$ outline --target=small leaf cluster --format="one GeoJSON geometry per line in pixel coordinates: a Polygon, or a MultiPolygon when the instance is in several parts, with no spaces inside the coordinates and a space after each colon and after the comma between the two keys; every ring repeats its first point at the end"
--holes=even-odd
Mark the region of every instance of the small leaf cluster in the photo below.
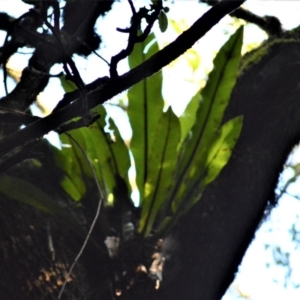
{"type": "MultiPolygon", "coordinates": [[[[200,200],[205,188],[216,179],[229,160],[242,129],[243,117],[239,115],[223,124],[223,116],[230,99],[231,93],[236,81],[238,67],[240,60],[243,35],[242,26],[220,50],[214,60],[214,67],[208,78],[206,86],[193,97],[180,117],[176,116],[170,107],[164,112],[164,100],[162,96],[162,71],[129,89],[127,113],[133,134],[129,146],[125,142],[113,120],[109,118],[103,106],[97,107],[97,112],[101,117],[88,128],[79,128],[69,132],[86,152],[92,162],[105,199],[105,207],[102,214],[106,225],[105,234],[112,232],[126,240],[137,235],[147,238],[154,235],[163,236],[200,200]],[[135,208],[130,197],[132,186],[128,177],[128,171],[131,165],[130,152],[132,155],[136,172],[136,183],[140,196],[139,208],[135,208]],[[111,133],[106,132],[108,126],[111,133]]],[[[61,134],[62,144],[69,145],[61,150],[52,147],[53,164],[63,174],[60,184],[65,193],[77,203],[88,203],[93,184],[93,177],[82,153],[67,135],[61,134]]],[[[137,66],[160,50],[153,34],[150,34],[144,42],[137,44],[129,59],[130,68],[137,66]],[[146,45],[148,49],[145,54],[146,45]]],[[[15,192],[14,199],[25,202],[38,208],[45,212],[55,215],[58,209],[49,201],[49,206],[47,211],[47,198],[41,190],[36,190],[32,202],[28,200],[31,194],[22,194],[15,192]],[[37,199],[40,194],[41,202],[37,199]]],[[[5,178],[0,192],[9,195],[9,189],[5,188],[14,184],[15,178],[5,178]]],[[[75,88],[63,76],[60,81],[67,92],[75,88]]],[[[31,184],[25,190],[32,191],[36,189],[31,184]]],[[[24,181],[17,185],[26,185],[24,181]]]]}

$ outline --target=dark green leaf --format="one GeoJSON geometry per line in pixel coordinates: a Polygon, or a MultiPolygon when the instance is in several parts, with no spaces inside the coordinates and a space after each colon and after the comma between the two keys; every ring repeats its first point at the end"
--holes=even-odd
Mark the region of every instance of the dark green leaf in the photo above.
{"type": "MultiPolygon", "coordinates": [[[[106,125],[106,113],[104,108],[100,106],[97,111],[102,117],[88,128],[82,128],[70,131],[69,134],[79,143],[86,153],[91,161],[95,170],[97,176],[97,180],[99,181],[106,200],[116,186],[116,175],[121,176],[128,186],[128,171],[130,164],[129,152],[114,122],[110,119],[110,128],[114,133],[114,141],[111,137],[104,129],[106,125]]],[[[65,135],[62,135],[62,142],[71,146],[68,148],[64,148],[60,151],[56,150],[56,157],[57,165],[64,170],[65,174],[62,185],[66,191],[74,200],[78,201],[85,195],[87,187],[86,182],[94,179],[87,161],[81,150],[77,146],[72,139],[65,135]]]]}
{"type": "Polygon", "coordinates": [[[184,199],[183,195],[188,188],[187,185],[194,185],[193,180],[198,180],[204,177],[205,173],[205,166],[206,158],[209,152],[211,144],[215,138],[221,125],[224,112],[229,102],[231,93],[236,81],[238,67],[241,55],[241,49],[243,37],[243,28],[239,28],[235,34],[231,36],[227,43],[221,49],[214,60],[214,69],[210,74],[206,85],[201,93],[202,99],[197,114],[197,121],[192,129],[191,138],[187,142],[185,146],[185,151],[183,155],[179,166],[180,174],[178,178],[181,183],[181,189],[177,194],[176,201],[180,202],[184,199]]]}
{"type": "MultiPolygon", "coordinates": [[[[210,155],[210,151],[216,151],[214,144],[219,135],[221,125],[224,113],[230,99],[231,92],[235,84],[237,76],[237,71],[241,55],[241,49],[243,37],[243,28],[240,28],[228,41],[221,49],[214,60],[214,69],[210,74],[206,85],[201,93],[200,104],[196,116],[196,121],[191,130],[190,136],[187,135],[185,130],[186,139],[180,155],[180,160],[177,171],[174,189],[169,193],[167,202],[172,201],[172,210],[174,214],[178,214],[172,222],[185,212],[195,203],[200,199],[205,185],[212,181],[219,173],[224,165],[217,163],[222,160],[227,162],[225,158],[219,160],[207,162],[214,155],[210,155]],[[204,184],[204,177],[206,179],[204,184]]],[[[236,133],[240,131],[240,126],[233,131],[236,133]]]]}
{"type": "Polygon", "coordinates": [[[159,27],[162,33],[166,31],[168,27],[168,20],[166,15],[164,11],[161,11],[159,17],[158,22],[159,20],[159,27]]]}
{"type": "Polygon", "coordinates": [[[77,89],[77,86],[74,84],[75,83],[69,80],[67,80],[65,75],[63,75],[59,77],[59,78],[61,82],[61,84],[66,94],[67,93],[71,92],[77,89]]]}
{"type": "Polygon", "coordinates": [[[230,158],[235,145],[238,138],[242,129],[243,117],[240,116],[230,120],[224,124],[221,128],[220,134],[211,146],[207,159],[205,168],[206,166],[207,173],[203,182],[204,187],[210,183],[210,182],[214,181],[219,174],[223,168],[228,162],[230,158]]]}
{"type": "Polygon", "coordinates": [[[86,233],[76,220],[71,215],[71,214],[62,207],[55,203],[51,197],[33,184],[21,179],[15,177],[7,176],[2,176],[0,179],[0,192],[8,198],[24,203],[33,207],[46,214],[54,216],[68,228],[72,229],[76,234],[82,236],[80,237],[85,237],[86,233]]]}
{"type": "Polygon", "coordinates": [[[145,237],[148,236],[152,229],[157,213],[162,206],[165,200],[165,195],[172,185],[173,174],[176,167],[177,155],[176,149],[180,140],[180,126],[178,118],[173,112],[170,107],[167,112],[162,115],[155,132],[154,137],[154,141],[149,160],[147,179],[145,186],[144,199],[142,206],[142,212],[139,227],[139,231],[143,233],[145,237]]]}

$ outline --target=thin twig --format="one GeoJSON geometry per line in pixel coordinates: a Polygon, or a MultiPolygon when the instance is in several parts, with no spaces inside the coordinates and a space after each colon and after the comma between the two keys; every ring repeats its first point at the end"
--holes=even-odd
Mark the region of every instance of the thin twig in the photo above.
{"type": "MultiPolygon", "coordinates": [[[[250,11],[242,7],[239,7],[229,15],[232,17],[235,17],[256,25],[266,32],[269,36],[278,37],[284,33],[284,31],[280,22],[279,19],[273,16],[266,16],[262,17],[253,13],[250,11]]],[[[202,0],[200,1],[209,5],[215,5],[220,1],[216,0],[202,0]]]]}
{"type": "Polygon", "coordinates": [[[65,280],[58,296],[58,300],[59,298],[60,300],[63,293],[68,280],[75,266],[82,254],[85,248],[93,230],[100,213],[101,207],[103,200],[103,196],[99,182],[97,179],[96,173],[93,166],[91,161],[87,155],[85,151],[81,146],[70,134],[66,133],[65,133],[77,146],[80,149],[88,163],[93,174],[99,194],[99,201],[95,216],[90,227],[86,237],[82,246],[80,250],[70,268],[65,278],[65,280]]]}
{"type": "Polygon", "coordinates": [[[136,14],[136,11],[134,6],[132,0],[128,0],[128,2],[130,6],[131,10],[133,14],[136,14]]]}
{"type": "MultiPolygon", "coordinates": [[[[14,23],[14,26],[13,26],[8,30],[7,31],[5,39],[3,45],[3,49],[8,43],[8,38],[10,37],[16,26],[21,20],[31,14],[28,12],[27,12],[21,16],[13,21],[12,23],[14,23]]],[[[4,87],[6,95],[8,95],[7,82],[7,73],[6,66],[8,58],[8,57],[4,60],[3,65],[3,79],[4,87]]]]}
{"type": "MultiPolygon", "coordinates": [[[[82,104],[83,114],[86,115],[89,113],[87,102],[87,94],[85,85],[77,68],[72,58],[67,51],[62,40],[59,28],[58,29],[51,25],[47,18],[43,18],[36,10],[32,9],[31,10],[34,14],[38,15],[48,28],[49,28],[61,49],[61,50],[64,54],[62,62],[63,62],[63,69],[64,69],[69,80],[71,80],[75,83],[78,88],[82,98],[83,98],[82,104]],[[70,67],[72,74],[71,73],[68,67],[70,67]]],[[[59,13],[59,9],[58,11],[54,10],[54,13],[59,13]]],[[[60,26],[57,23],[56,26],[60,26]]],[[[56,19],[60,16],[56,17],[58,16],[55,17],[56,19]]]]}
{"type": "Polygon", "coordinates": [[[48,220],[47,223],[47,227],[48,243],[48,248],[51,254],[51,258],[53,262],[55,259],[55,251],[53,243],[53,241],[51,233],[50,224],[48,220]]]}
{"type": "Polygon", "coordinates": [[[146,39],[150,33],[155,21],[158,19],[160,13],[163,8],[162,4],[162,0],[158,1],[155,5],[152,5],[151,9],[141,8],[137,13],[131,0],[128,0],[130,6],[132,11],[131,25],[130,28],[123,30],[118,29],[118,31],[123,32],[128,32],[129,34],[127,47],[111,58],[110,69],[110,77],[115,78],[119,76],[117,70],[117,66],[120,61],[125,58],[129,56],[132,52],[136,43],[140,43],[146,40],[146,39]],[[147,21],[147,25],[144,31],[139,36],[138,34],[141,24],[142,19],[144,19],[147,21]]]}
{"type": "Polygon", "coordinates": [[[52,1],[52,4],[54,12],[54,27],[57,32],[61,31],[60,30],[60,12],[59,3],[54,1],[53,3],[52,1]]]}
{"type": "MultiPolygon", "coordinates": [[[[114,79],[110,79],[100,87],[91,91],[88,96],[88,109],[90,110],[129,88],[139,82],[152,75],[181,55],[202,37],[226,15],[230,13],[247,0],[237,0],[235,1],[223,1],[213,7],[199,18],[189,29],[184,32],[175,40],[141,64],[128,72],[114,79]]],[[[25,145],[32,141],[43,137],[43,135],[55,129],[75,117],[82,116],[81,101],[74,101],[81,97],[75,93],[69,104],[46,117],[39,120],[12,134],[8,135],[0,141],[0,157],[4,157],[5,155],[12,156],[12,150],[25,145]]]]}
{"type": "Polygon", "coordinates": [[[86,42],[81,39],[82,38],[77,37],[77,40],[83,45],[90,51],[100,58],[101,59],[109,66],[110,66],[110,63],[104,58],[100,55],[94,50],[91,49],[86,42]]]}

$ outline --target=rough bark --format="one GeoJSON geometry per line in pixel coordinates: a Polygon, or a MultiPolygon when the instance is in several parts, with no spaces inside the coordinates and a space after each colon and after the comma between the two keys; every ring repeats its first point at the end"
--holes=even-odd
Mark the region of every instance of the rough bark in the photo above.
{"type": "MultiPolygon", "coordinates": [[[[244,115],[244,123],[241,135],[234,150],[232,158],[217,180],[208,187],[199,203],[177,229],[179,249],[174,250],[176,274],[171,281],[171,286],[166,284],[165,289],[168,295],[168,299],[220,299],[234,278],[235,273],[248,246],[252,240],[258,226],[263,217],[268,202],[274,200],[274,190],[281,170],[288,155],[300,138],[300,104],[299,100],[300,88],[299,84],[300,76],[300,69],[298,63],[300,56],[300,45],[298,41],[292,39],[286,40],[282,39],[274,43],[268,50],[266,55],[257,63],[248,68],[239,78],[226,113],[225,121],[239,115],[244,115]]],[[[172,269],[172,259],[166,266],[172,269]]]]}
{"type": "MultiPolygon", "coordinates": [[[[17,300],[22,299],[46,299],[51,300],[57,298],[65,277],[83,243],[90,221],[82,208],[78,208],[62,191],[57,184],[60,179],[60,175],[53,167],[53,161],[45,147],[38,150],[48,154],[43,160],[43,167],[37,172],[32,161],[24,162],[10,171],[9,175],[37,184],[43,191],[49,195],[54,202],[76,219],[82,230],[76,232],[62,220],[50,214],[46,214],[26,204],[14,201],[0,194],[0,258],[1,272],[0,289],[3,299],[17,300]],[[54,252],[50,252],[49,241],[50,236],[52,241],[54,252]]],[[[72,274],[62,299],[110,299],[111,287],[110,260],[108,254],[99,230],[95,230],[87,247],[72,274]]],[[[86,195],[91,198],[91,194],[86,195]]]]}
{"type": "MultiPolygon", "coordinates": [[[[177,228],[179,248],[175,249],[173,257],[178,259],[174,273],[168,284],[168,275],[165,281],[160,299],[217,299],[221,297],[230,283],[246,249],[264,213],[268,200],[272,200],[274,188],[280,171],[288,153],[300,138],[300,129],[298,119],[299,107],[298,102],[300,73],[297,63],[299,58],[298,43],[294,41],[282,41],[272,46],[266,56],[241,76],[236,87],[227,111],[226,119],[244,114],[244,127],[231,161],[216,182],[210,185],[199,204],[177,228]]],[[[2,197],[0,247],[0,263],[3,267],[5,280],[0,281],[0,289],[4,298],[11,299],[56,299],[59,279],[69,265],[77,251],[81,241],[70,239],[68,231],[60,230],[59,224],[53,223],[53,236],[57,237],[57,246],[62,262],[54,266],[45,241],[47,234],[46,227],[47,218],[38,212],[19,204],[9,203],[2,197]],[[54,277],[48,280],[50,272],[54,277]]],[[[69,287],[64,299],[111,299],[105,288],[110,289],[109,282],[96,279],[107,275],[105,261],[97,261],[97,253],[89,249],[84,257],[79,263],[75,273],[76,280],[69,287]]],[[[34,96],[27,97],[26,106],[34,100],[37,92],[46,84],[40,80],[34,96]]],[[[61,60],[59,56],[41,71],[46,72],[54,62],[61,60]]],[[[30,75],[30,70],[24,70],[23,79],[30,75]]],[[[173,261],[167,264],[172,268],[173,261]]]]}

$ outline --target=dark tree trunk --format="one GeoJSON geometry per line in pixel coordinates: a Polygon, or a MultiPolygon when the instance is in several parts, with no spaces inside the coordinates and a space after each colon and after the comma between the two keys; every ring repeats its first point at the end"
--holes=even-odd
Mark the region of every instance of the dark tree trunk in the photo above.
{"type": "MultiPolygon", "coordinates": [[[[285,159],[300,137],[300,118],[299,91],[300,70],[298,62],[300,58],[299,44],[294,40],[282,41],[269,48],[267,55],[240,76],[227,111],[226,120],[239,115],[244,115],[244,126],[231,160],[218,179],[208,187],[202,200],[180,224],[174,234],[177,240],[178,247],[174,249],[170,262],[166,264],[166,274],[160,299],[197,299],[211,300],[221,298],[230,283],[264,213],[267,203],[274,198],[274,189],[285,159]]],[[[1,278],[0,283],[1,299],[56,299],[63,276],[69,268],[83,241],[74,237],[65,228],[61,228],[59,224],[31,208],[1,197],[0,226],[0,252],[1,278]],[[48,221],[51,225],[52,236],[57,254],[57,260],[52,261],[47,242],[48,235],[47,228],[48,221]]],[[[63,299],[113,299],[109,293],[111,289],[107,262],[91,249],[87,249],[84,256],[79,262],[63,299]]]]}
{"type": "MultiPolygon", "coordinates": [[[[268,201],[274,201],[274,190],[281,170],[288,155],[300,138],[300,69],[299,65],[300,55],[300,46],[296,40],[279,41],[268,48],[267,53],[259,62],[253,65],[240,76],[232,96],[225,118],[227,120],[239,115],[244,115],[244,123],[241,135],[238,141],[231,160],[222,172],[219,178],[208,187],[202,199],[192,212],[177,228],[179,249],[174,250],[176,270],[176,274],[171,281],[171,285],[166,284],[165,289],[169,299],[203,299],[207,300],[220,299],[232,281],[243,256],[264,214],[268,201]]],[[[166,267],[172,269],[172,258],[166,267]]]]}
{"type": "MultiPolygon", "coordinates": [[[[0,283],[1,299],[20,300],[38,300],[42,299],[49,300],[56,300],[68,271],[83,243],[83,238],[79,237],[72,231],[64,226],[54,218],[46,215],[27,205],[7,198],[1,195],[0,200],[1,207],[0,214],[0,262],[1,270],[0,283]],[[49,246],[49,236],[52,240],[54,253],[49,246]]],[[[62,298],[66,300],[77,299],[111,299],[111,275],[109,271],[109,260],[108,255],[103,254],[103,249],[95,250],[90,242],[73,271],[62,298]]],[[[79,220],[83,217],[80,209],[73,209],[70,214],[76,213],[79,220]]]]}

